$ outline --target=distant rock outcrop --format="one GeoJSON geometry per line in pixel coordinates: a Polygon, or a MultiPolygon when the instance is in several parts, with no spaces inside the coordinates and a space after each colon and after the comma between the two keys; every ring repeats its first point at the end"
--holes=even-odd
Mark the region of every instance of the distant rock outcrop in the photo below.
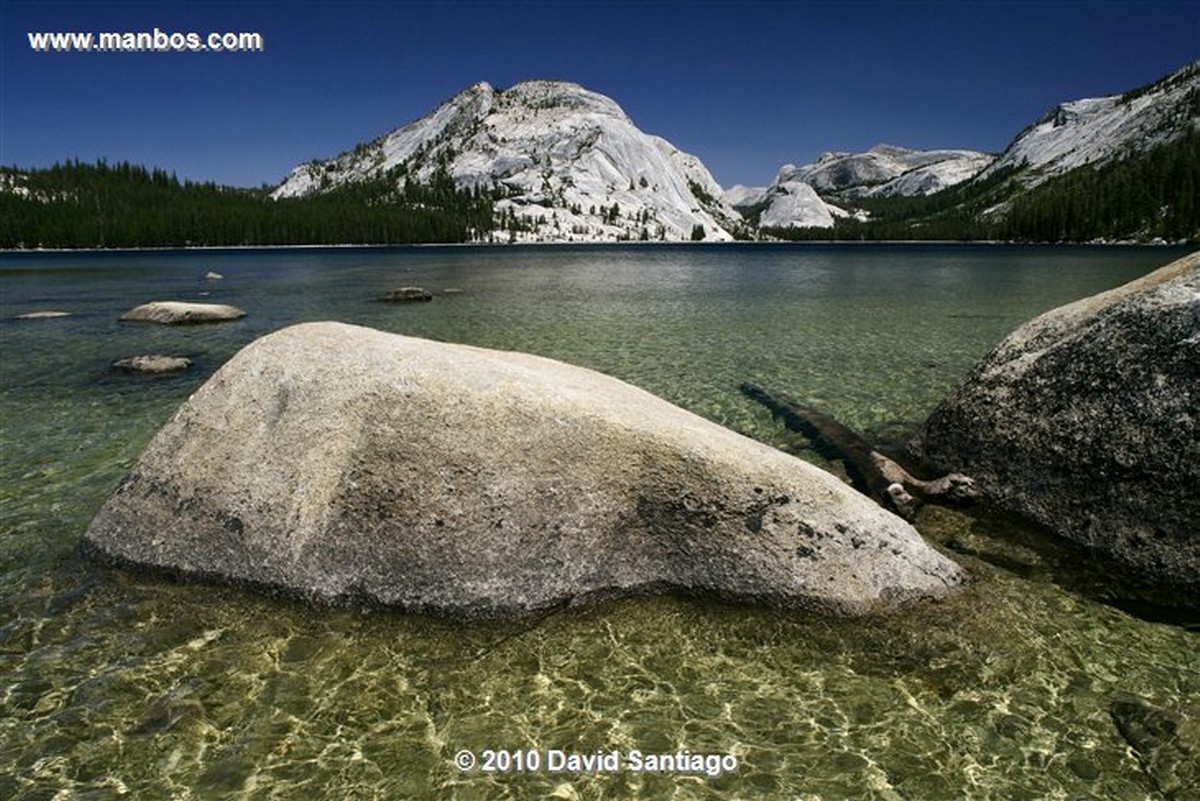
{"type": "Polygon", "coordinates": [[[278,331],[247,346],[197,391],[155,438],[85,533],[85,548],[116,561],[285,591],[324,602],[362,602],[466,618],[502,616],[633,593],[669,591],[843,614],[885,611],[912,600],[945,596],[963,579],[959,567],[926,545],[909,525],[813,466],[715,425],[615,379],[543,358],[426,341],[337,323],[311,323],[278,331]]]}
{"type": "Polygon", "coordinates": [[[759,226],[766,228],[808,227],[832,228],[837,217],[850,217],[849,213],[824,201],[813,187],[801,181],[775,182],[768,190],[760,203],[765,205],[758,219],[759,226]]]}
{"type": "Polygon", "coordinates": [[[972,474],[983,493],[1001,507],[1023,515],[1159,584],[1200,592],[1200,378],[1200,252],[1173,263],[1125,286],[1055,309],[1022,326],[1001,342],[931,414],[914,448],[936,467],[972,474]]]}
{"type": "Polygon", "coordinates": [[[908,196],[929,194],[969,179],[989,165],[995,157],[985,153],[967,150],[939,150],[925,151],[881,144],[861,153],[837,152],[825,153],[815,162],[801,166],[784,165],[776,179],[776,184],[797,181],[807,183],[821,193],[848,197],[869,196],[908,196]]]}
{"type": "Polygon", "coordinates": [[[800,166],[789,164],[782,167],[770,187],[759,190],[738,186],[725,193],[724,198],[742,214],[753,219],[763,228],[832,228],[838,218],[866,219],[864,212],[851,212],[825,199],[838,198],[840,202],[871,196],[913,196],[931,194],[971,178],[995,158],[987,154],[965,150],[920,151],[880,144],[863,153],[825,153],[815,162],[800,166]]]}
{"type": "Polygon", "coordinates": [[[239,308],[230,305],[171,301],[159,301],[140,305],[120,316],[120,321],[145,322],[170,325],[195,324],[234,320],[245,316],[246,312],[239,308]]]}

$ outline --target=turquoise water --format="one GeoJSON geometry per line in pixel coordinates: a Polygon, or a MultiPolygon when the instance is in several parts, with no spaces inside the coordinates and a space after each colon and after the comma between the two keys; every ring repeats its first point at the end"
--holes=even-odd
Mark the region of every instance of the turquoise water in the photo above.
{"type": "Polygon", "coordinates": [[[1200,714],[1200,650],[1195,632],[1136,618],[1095,600],[1101,579],[1080,573],[1078,560],[1007,520],[927,509],[917,526],[977,576],[966,593],[950,602],[892,619],[838,621],[678,599],[630,600],[505,624],[462,626],[408,615],[319,610],[224,588],[176,584],[91,565],[72,554],[83,529],[159,425],[224,361],[255,337],[298,321],[333,319],[429,338],[539,353],[613,374],[720,423],[819,463],[817,456],[736,391],[740,381],[752,380],[818,406],[878,440],[901,440],[990,346],[1019,323],[1053,306],[1126,282],[1183,254],[1169,249],[908,245],[904,246],[770,246],[451,248],[0,255],[0,797],[5,798],[587,798],[1178,798],[1178,772],[1130,748],[1111,719],[1114,702],[1133,695],[1171,712],[1200,714]],[[720,773],[550,772],[544,762],[551,749],[578,754],[687,751],[737,758],[737,770],[720,773]],[[241,306],[249,315],[238,322],[185,329],[119,324],[119,314],[142,301],[202,298],[241,306]],[[457,751],[532,750],[544,760],[538,771],[493,773],[455,768],[457,751]],[[149,351],[190,356],[197,365],[181,377],[148,378],[115,373],[111,361],[149,351]],[[377,294],[409,284],[435,292],[432,303],[400,306],[372,302],[377,294]],[[17,322],[14,315],[46,308],[72,311],[65,319],[17,322]]]}

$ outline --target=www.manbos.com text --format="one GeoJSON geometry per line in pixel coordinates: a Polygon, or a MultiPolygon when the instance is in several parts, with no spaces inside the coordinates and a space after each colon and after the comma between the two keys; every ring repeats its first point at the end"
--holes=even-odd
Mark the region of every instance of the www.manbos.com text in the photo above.
{"type": "Polygon", "coordinates": [[[159,52],[262,52],[265,47],[264,36],[258,32],[168,32],[155,27],[152,31],[102,32],[27,32],[30,50],[46,53],[64,53],[69,52],[94,53],[159,52]]]}

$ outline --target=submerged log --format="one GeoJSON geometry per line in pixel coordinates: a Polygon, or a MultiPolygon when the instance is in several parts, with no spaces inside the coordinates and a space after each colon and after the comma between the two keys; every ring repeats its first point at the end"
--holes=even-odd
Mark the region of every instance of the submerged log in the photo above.
{"type": "Polygon", "coordinates": [[[832,417],[817,410],[797,403],[785,396],[770,392],[755,384],[747,382],[740,385],[742,393],[770,410],[774,418],[781,420],[788,429],[802,434],[810,440],[820,455],[829,460],[842,462],[854,487],[884,507],[893,510],[906,519],[911,519],[923,501],[947,505],[961,505],[978,500],[979,492],[973,479],[958,473],[953,473],[928,481],[917,478],[894,460],[876,450],[861,436],[832,417]]]}

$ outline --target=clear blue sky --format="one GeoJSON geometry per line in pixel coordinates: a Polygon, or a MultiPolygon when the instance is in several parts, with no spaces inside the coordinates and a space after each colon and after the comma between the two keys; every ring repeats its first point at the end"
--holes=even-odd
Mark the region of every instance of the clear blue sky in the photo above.
{"type": "Polygon", "coordinates": [[[0,0],[0,164],[34,168],[69,158],[123,160],[167,168],[182,177],[245,186],[279,182],[297,162],[332,156],[422,116],[457,92],[482,79],[500,88],[531,77],[569,79],[614,98],[641,128],[701,157],[721,185],[768,183],[782,164],[808,162],[827,150],[861,150],[880,142],[920,148],[957,147],[999,151],[1027,124],[1061,101],[1122,91],[1154,80],[1200,57],[1200,0],[944,2],[451,2],[27,2],[0,0]],[[151,31],[258,31],[267,46],[262,53],[38,54],[27,44],[29,31],[151,31]]]}

